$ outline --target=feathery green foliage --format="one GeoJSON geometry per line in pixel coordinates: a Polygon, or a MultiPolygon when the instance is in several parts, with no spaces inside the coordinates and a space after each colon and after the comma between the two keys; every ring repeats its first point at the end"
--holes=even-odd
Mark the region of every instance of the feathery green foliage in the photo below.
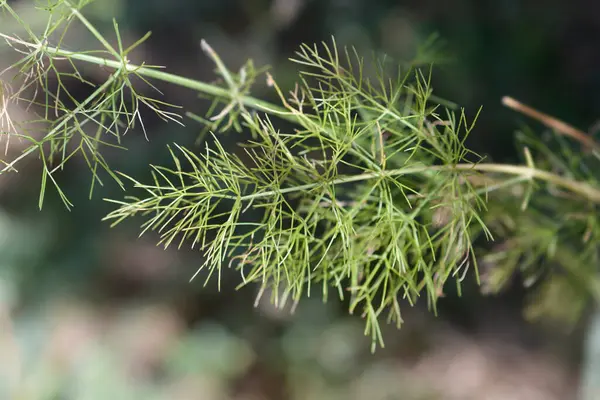
{"type": "MultiPolygon", "coordinates": [[[[116,202],[120,207],[106,217],[118,221],[141,213],[149,216],[143,228],[160,231],[165,247],[177,240],[180,247],[185,241],[202,249],[205,260],[200,270],[206,270],[208,276],[219,275],[224,264],[239,269],[244,284],[255,282],[276,294],[275,303],[298,302],[304,294],[310,295],[316,285],[326,299],[331,290],[342,298],[348,293],[352,297],[350,310],[358,309],[367,320],[367,330],[381,342],[378,320],[383,313],[389,312],[389,318],[399,324],[401,320],[399,301],[403,297],[413,302],[424,289],[433,305],[446,279],[452,276],[462,276],[472,262],[472,225],[482,224],[477,215],[483,205],[463,172],[452,169],[470,153],[462,146],[469,129],[463,113],[457,118],[449,112],[447,123],[435,124],[442,121],[428,101],[428,80],[420,72],[406,71],[394,81],[379,80],[373,83],[356,76],[351,67],[342,68],[336,48],[323,45],[324,58],[316,48],[304,46],[295,61],[305,67],[300,84],[287,99],[269,76],[270,81],[280,94],[287,111],[278,113],[296,121],[299,127],[291,132],[279,132],[269,117],[240,108],[241,123],[253,133],[254,139],[244,147],[243,158],[227,153],[216,139],[200,155],[179,146],[172,153],[175,167],[153,166],[153,183],[144,184],[132,179],[135,186],[144,190],[145,196],[116,202]],[[260,210],[264,218],[256,222],[243,217],[250,208],[260,210]]],[[[346,54],[346,62],[362,71],[362,60],[346,54]]]]}
{"type": "Polygon", "coordinates": [[[587,154],[584,164],[565,142],[555,151],[531,136],[524,136],[526,165],[485,164],[464,145],[478,113],[469,122],[464,111],[450,108],[432,94],[431,74],[420,51],[416,62],[394,65],[388,61],[367,63],[353,49],[341,49],[335,43],[301,47],[293,61],[300,70],[297,86],[287,94],[272,77],[248,62],[236,73],[228,70],[215,51],[203,41],[202,48],[215,64],[221,82],[209,84],[159,71],[158,67],[130,64],[127,55],[149,35],[130,46],[123,44],[115,22],[116,48],[111,45],[79,11],[84,4],[60,0],[47,4],[48,23],[42,33],[33,32],[5,0],[0,2],[3,13],[26,29],[27,39],[0,31],[0,36],[23,57],[1,74],[0,128],[5,139],[13,137],[29,142],[19,156],[3,160],[2,174],[10,171],[37,153],[42,161],[40,208],[49,179],[68,208],[72,205],[54,176],[74,155],[83,156],[92,174],[91,194],[103,170],[124,188],[127,181],[134,187],[124,200],[108,200],[117,206],[106,218],[114,224],[139,215],[145,217],[141,232],[158,231],[163,246],[188,245],[199,249],[204,259],[196,275],[219,282],[224,267],[238,270],[242,285],[258,284],[259,296],[269,291],[278,307],[318,292],[326,300],[331,294],[350,301],[350,311],[361,313],[374,346],[383,344],[380,322],[384,319],[401,326],[401,302],[413,303],[424,294],[433,310],[449,279],[459,285],[469,271],[478,272],[475,246],[479,238],[501,240],[483,259],[486,266],[483,284],[496,292],[519,267],[532,283],[540,274],[540,259],[559,266],[567,278],[552,282],[576,281],[598,298],[597,281],[588,279],[597,260],[595,207],[600,201],[600,191],[590,163],[598,162],[594,152],[587,154]],[[172,166],[151,165],[153,180],[145,183],[111,169],[102,153],[105,147],[120,147],[120,138],[139,122],[144,131],[140,108],[146,107],[165,120],[180,122],[171,105],[142,94],[133,81],[150,84],[151,78],[186,87],[214,100],[205,117],[189,112],[185,115],[202,123],[213,136],[200,150],[171,145],[172,166]],[[96,38],[102,50],[81,52],[64,49],[63,39],[75,23],[96,38]],[[251,132],[251,138],[234,153],[226,151],[217,135],[232,129],[251,132]],[[278,95],[281,104],[271,104],[249,96],[254,82],[263,75],[278,95]],[[100,86],[86,81],[78,68],[83,63],[108,67],[112,72],[100,86]],[[23,101],[39,116],[33,121],[19,122],[11,120],[8,104],[23,101]],[[93,93],[81,101],[69,92],[69,79],[93,85],[93,93]],[[568,208],[569,219],[544,218],[543,214],[559,215],[568,208]],[[45,125],[41,132],[30,132],[30,125],[41,121],[45,125]],[[529,149],[543,157],[536,163],[529,149]],[[11,73],[15,76],[9,85],[6,76],[11,73]]]}
{"type": "Polygon", "coordinates": [[[104,147],[122,148],[119,139],[139,122],[143,126],[140,111],[141,106],[147,107],[163,119],[177,121],[178,115],[160,108],[168,105],[158,100],[140,94],[131,82],[135,77],[149,83],[136,69],[129,66],[127,55],[148,37],[148,35],[126,49],[121,41],[118,25],[114,24],[118,47],[116,49],[105,40],[77,10],[90,2],[86,0],[75,6],[66,1],[50,2],[39,10],[48,13],[48,22],[42,34],[35,33],[6,2],[0,3],[3,13],[21,24],[29,37],[25,40],[0,31],[0,37],[23,57],[2,72],[5,108],[10,103],[20,103],[34,112],[39,118],[26,121],[11,121],[9,113],[3,113],[3,122],[9,129],[5,132],[7,149],[11,136],[29,142],[21,155],[10,162],[3,160],[3,173],[17,168],[21,161],[30,155],[38,154],[43,163],[39,206],[42,207],[47,182],[51,181],[67,207],[73,206],[54,178],[57,171],[62,170],[69,159],[76,155],[81,155],[92,173],[91,194],[96,184],[103,185],[99,174],[102,169],[120,184],[120,180],[108,165],[100,150],[104,147]],[[83,77],[76,63],[76,54],[81,56],[112,57],[114,69],[105,82],[97,87],[83,77]],[[101,51],[74,53],[62,49],[64,39],[75,20],[79,20],[98,40],[104,47],[101,51]],[[94,87],[93,93],[81,101],[71,93],[69,82],[77,81],[94,87]],[[42,122],[43,132],[32,132],[30,127],[35,126],[42,122]],[[48,43],[56,43],[53,47],[48,43]],[[10,89],[16,85],[18,89],[10,89]]]}

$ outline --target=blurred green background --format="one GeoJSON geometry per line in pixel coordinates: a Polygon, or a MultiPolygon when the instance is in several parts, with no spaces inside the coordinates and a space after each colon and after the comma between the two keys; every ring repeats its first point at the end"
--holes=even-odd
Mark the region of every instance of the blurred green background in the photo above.
{"type": "MultiPolygon", "coordinates": [[[[294,315],[274,309],[266,301],[253,308],[254,287],[236,292],[237,274],[226,274],[222,293],[198,280],[188,283],[199,262],[199,254],[191,250],[159,249],[151,234],[138,239],[136,220],[112,229],[99,220],[111,209],[101,198],[122,196],[116,187],[108,185],[87,200],[90,177],[87,169],[74,167],[61,176],[63,187],[77,206],[68,213],[54,193],[48,196],[43,211],[36,211],[39,178],[34,167],[0,179],[0,349],[1,398],[9,398],[8,388],[15,389],[19,399],[415,399],[574,399],[581,360],[582,325],[567,332],[556,326],[525,321],[522,316],[528,294],[517,283],[500,295],[484,297],[472,282],[461,299],[451,295],[441,301],[439,318],[431,317],[424,304],[406,312],[403,330],[386,329],[386,348],[371,356],[360,318],[346,315],[343,304],[332,301],[325,305],[317,299],[302,302],[294,315]]],[[[288,61],[299,44],[328,40],[333,35],[339,45],[353,45],[364,53],[385,53],[394,58],[406,58],[432,34],[438,34],[452,60],[434,70],[434,93],[464,106],[472,116],[480,105],[484,106],[470,146],[497,161],[517,160],[512,133],[525,119],[500,105],[501,96],[509,95],[588,131],[597,122],[600,105],[600,2],[573,0],[434,1],[350,0],[98,0],[84,9],[101,30],[110,35],[113,17],[117,18],[125,40],[131,43],[150,30],[154,35],[132,56],[133,62],[166,65],[169,71],[205,81],[214,80],[213,67],[199,48],[200,39],[206,39],[230,67],[234,69],[251,57],[257,65],[270,65],[282,87],[291,87],[296,76],[295,66],[288,61]]],[[[128,153],[110,154],[112,166],[138,178],[145,174],[149,163],[160,164],[170,157],[164,144],[174,142],[192,146],[201,128],[188,119],[184,128],[150,119],[145,122],[151,142],[131,133],[127,139],[128,153]]],[[[192,92],[159,84],[167,100],[200,114],[207,105],[192,92]]],[[[66,45],[77,50],[96,43],[75,34],[66,45]]],[[[272,92],[261,81],[253,93],[256,97],[273,98],[272,92]]],[[[33,2],[23,0],[9,2],[25,11],[33,2]]]]}

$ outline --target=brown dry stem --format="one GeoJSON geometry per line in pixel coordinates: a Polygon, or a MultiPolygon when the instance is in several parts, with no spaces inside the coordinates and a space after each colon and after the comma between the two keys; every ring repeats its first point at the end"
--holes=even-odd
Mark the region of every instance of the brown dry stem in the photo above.
{"type": "Polygon", "coordinates": [[[518,101],[511,97],[507,96],[502,98],[502,102],[505,106],[539,121],[543,124],[561,134],[575,139],[583,145],[587,151],[600,150],[600,145],[584,132],[560,120],[535,109],[518,101]]]}

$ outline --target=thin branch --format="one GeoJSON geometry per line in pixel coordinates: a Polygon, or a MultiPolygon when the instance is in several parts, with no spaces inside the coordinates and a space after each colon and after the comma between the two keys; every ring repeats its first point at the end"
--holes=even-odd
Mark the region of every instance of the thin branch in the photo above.
{"type": "MultiPolygon", "coordinates": [[[[58,57],[65,57],[98,65],[115,69],[124,68],[127,72],[131,72],[146,77],[155,79],[197,91],[212,96],[231,99],[231,91],[221,87],[196,80],[165,72],[157,69],[163,67],[138,65],[128,63],[124,65],[123,60],[113,60],[84,53],[65,50],[50,46],[45,46],[44,50],[48,55],[58,57]]],[[[246,106],[276,114],[284,119],[291,119],[288,111],[277,105],[249,96],[240,96],[239,101],[246,106]]],[[[5,34],[0,32],[0,37],[10,42],[32,48],[39,48],[40,45],[22,40],[5,34]]]]}
{"type": "Polygon", "coordinates": [[[502,97],[502,104],[514,110],[537,120],[550,128],[563,135],[573,138],[585,146],[588,151],[595,150],[600,150],[600,145],[584,132],[558,119],[548,115],[520,102],[509,96],[502,97]]]}

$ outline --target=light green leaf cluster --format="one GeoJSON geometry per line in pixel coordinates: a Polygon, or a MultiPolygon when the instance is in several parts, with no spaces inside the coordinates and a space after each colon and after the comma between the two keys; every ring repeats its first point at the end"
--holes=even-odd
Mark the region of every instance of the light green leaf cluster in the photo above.
{"type": "Polygon", "coordinates": [[[400,71],[394,80],[384,78],[384,66],[379,66],[374,80],[362,75],[365,62],[357,55],[346,50],[341,56],[335,44],[319,48],[303,46],[294,61],[303,67],[299,85],[286,97],[269,75],[269,82],[280,95],[284,110],[274,114],[296,122],[297,127],[289,131],[278,130],[268,115],[239,108],[240,123],[252,133],[253,140],[243,146],[243,153],[237,155],[226,152],[217,138],[199,154],[179,146],[171,152],[175,167],[153,166],[153,183],[142,183],[130,178],[144,192],[138,197],[114,202],[120,206],[106,217],[117,223],[138,213],[148,216],[143,230],[158,230],[164,245],[187,243],[202,250],[204,261],[198,272],[205,271],[207,279],[228,266],[240,270],[243,284],[256,283],[275,294],[274,302],[279,306],[290,300],[296,303],[305,295],[313,295],[316,288],[326,300],[331,291],[342,299],[350,296],[350,311],[358,310],[367,321],[366,329],[376,342],[382,344],[379,320],[384,316],[399,325],[401,321],[400,300],[405,299],[412,303],[425,291],[432,306],[442,293],[445,282],[452,277],[459,281],[475,261],[472,247],[473,233],[486,229],[479,217],[484,205],[469,179],[470,172],[452,168],[470,155],[463,143],[471,128],[462,112],[458,117],[448,110],[442,111],[429,98],[431,92],[429,79],[419,70],[400,71]],[[257,209],[263,218],[257,221],[245,215],[257,215],[257,209]]]}
{"type": "Polygon", "coordinates": [[[78,10],[90,1],[80,1],[76,6],[61,0],[38,7],[49,16],[42,33],[36,33],[7,2],[0,3],[1,8],[7,18],[22,25],[28,37],[24,39],[2,32],[0,36],[9,46],[22,55],[19,60],[0,73],[2,92],[2,110],[6,109],[10,103],[19,103],[36,115],[33,120],[13,122],[7,112],[1,113],[3,125],[8,127],[1,132],[6,141],[6,149],[12,137],[28,142],[20,155],[12,160],[1,160],[4,165],[0,173],[15,170],[23,160],[33,154],[37,154],[42,162],[42,174],[39,207],[43,204],[47,183],[51,182],[67,207],[73,206],[54,177],[74,155],[82,157],[92,174],[90,197],[96,184],[103,185],[99,172],[104,171],[122,185],[121,181],[109,166],[100,149],[108,147],[124,149],[120,144],[121,137],[139,122],[144,127],[139,108],[146,107],[165,120],[178,121],[178,115],[162,109],[171,106],[141,93],[131,82],[134,78],[150,84],[138,71],[139,67],[130,67],[127,55],[146,39],[148,35],[128,47],[124,47],[116,21],[114,27],[118,45],[115,49],[95,29],[78,10]],[[62,49],[64,37],[76,21],[87,28],[104,48],[100,51],[79,53],[62,49]],[[78,60],[85,60],[90,58],[113,57],[111,65],[115,69],[102,84],[96,85],[85,79],[77,65],[78,60]],[[92,93],[83,100],[70,91],[74,82],[79,82],[92,87],[92,93]],[[17,84],[18,89],[10,89],[17,84]]]}

